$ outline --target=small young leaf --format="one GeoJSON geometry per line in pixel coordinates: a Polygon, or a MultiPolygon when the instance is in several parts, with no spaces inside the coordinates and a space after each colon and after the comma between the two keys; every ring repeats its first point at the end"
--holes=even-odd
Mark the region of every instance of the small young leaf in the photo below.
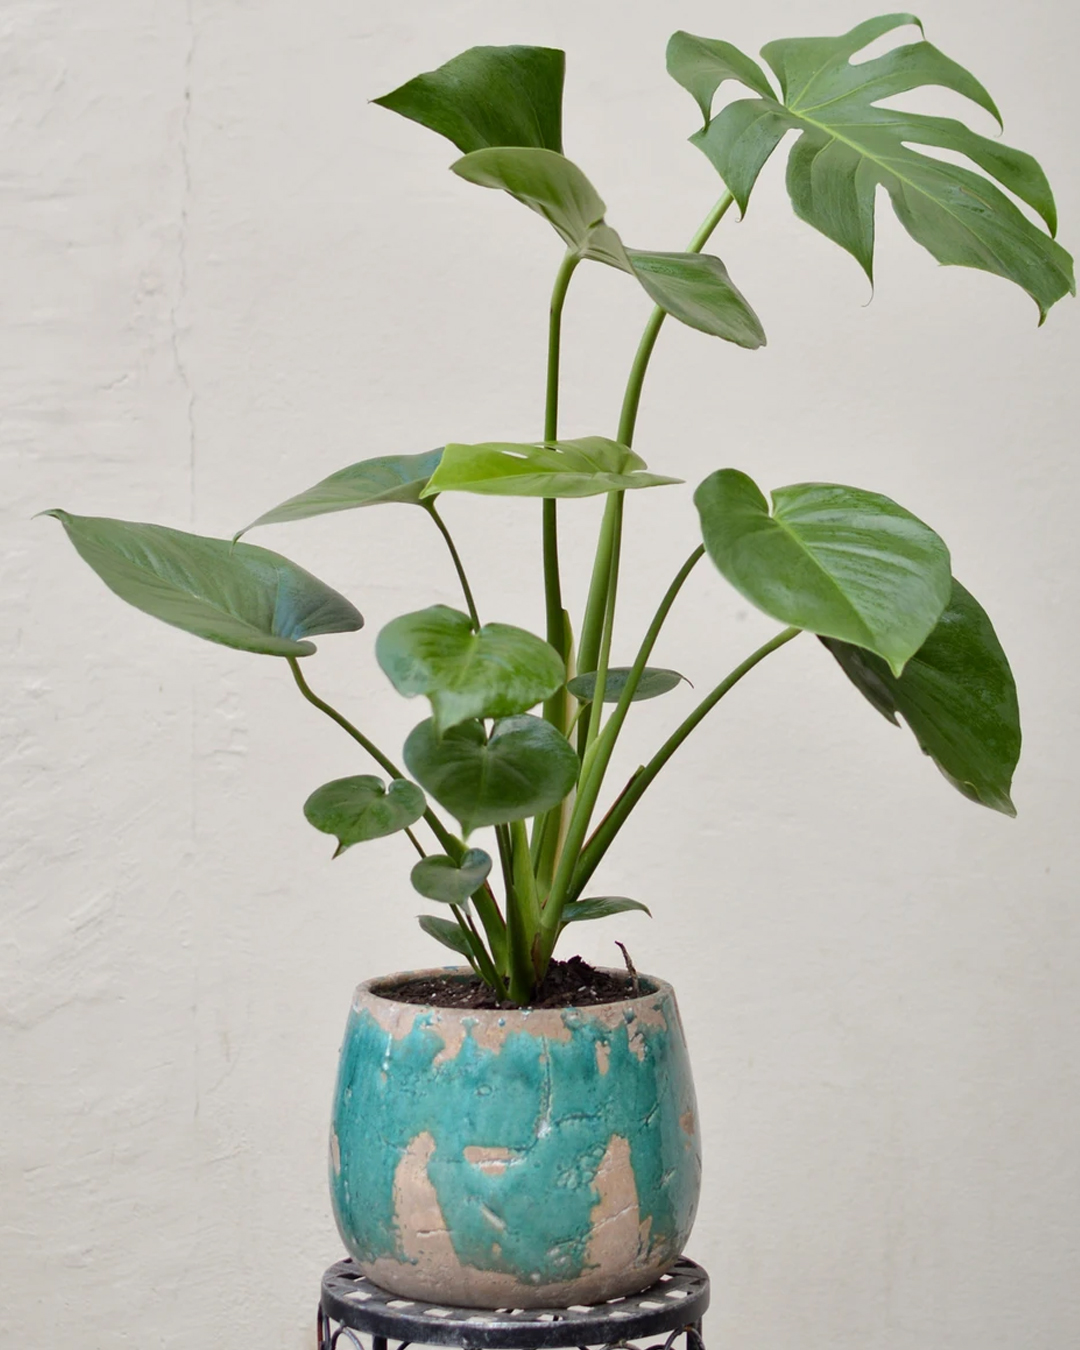
{"type": "Polygon", "coordinates": [[[523,712],[554,694],[566,680],[565,664],[553,647],[539,637],[515,626],[493,623],[474,631],[469,616],[439,604],[391,621],[378,633],[375,658],[398,692],[407,697],[426,695],[431,701],[438,733],[471,718],[502,717],[523,712]]]}
{"type": "Polygon", "coordinates": [[[446,947],[455,952],[465,956],[471,960],[471,949],[467,938],[459,925],[453,921],[427,915],[418,916],[418,922],[422,930],[446,947]]]}
{"type": "Polygon", "coordinates": [[[475,848],[466,851],[459,864],[446,855],[429,856],[416,863],[410,877],[414,889],[425,898],[449,904],[462,904],[481,887],[491,871],[492,859],[484,850],[475,848]]]}
{"type": "Polygon", "coordinates": [[[304,519],[327,513],[386,503],[419,504],[422,491],[438,465],[442,455],[442,448],[421,454],[378,457],[363,461],[336,472],[303,492],[292,497],[260,516],[234,536],[235,541],[255,527],[304,519]]]}
{"type": "Polygon", "coordinates": [[[577,498],[615,491],[678,483],[682,480],[642,472],[646,464],[636,453],[613,441],[600,437],[587,437],[578,440],[527,444],[506,443],[448,444],[442,460],[424,492],[425,496],[445,491],[463,491],[477,494],[558,498],[577,498]]]}
{"type": "Polygon", "coordinates": [[[551,724],[536,716],[520,715],[497,721],[488,740],[482,722],[464,722],[439,737],[432,720],[423,721],[410,734],[403,749],[407,767],[421,785],[460,822],[466,835],[479,826],[500,824],[541,814],[561,802],[575,785],[579,763],[572,746],[551,724]]]}
{"type": "Polygon", "coordinates": [[[941,263],[979,268],[1021,285],[1037,302],[1041,322],[1050,306],[1075,288],[1072,258],[1053,239],[1057,212],[1044,172],[1032,157],[977,134],[960,121],[880,107],[881,101],[923,86],[947,87],[1002,120],[986,89],[969,73],[923,39],[853,65],[850,58],[877,39],[905,24],[921,25],[911,14],[892,14],[870,20],[839,37],[786,39],[768,44],[761,52],[781,83],[782,101],[770,91],[760,69],[732,47],[679,33],[672,73],[692,94],[703,111],[706,126],[691,138],[712,162],[744,212],[759,171],[789,129],[801,132],[788,157],[787,187],[796,214],[853,255],[872,281],[876,191],[883,186],[904,229],[941,263]],[[761,97],[734,101],[711,119],[714,89],[725,79],[738,79],[761,97]],[[991,177],[912,149],[920,144],[961,154],[991,177]],[[1035,209],[1045,220],[1049,235],[1028,219],[991,179],[1035,209]]]}
{"type": "Polygon", "coordinates": [[[567,903],[562,911],[562,923],[566,923],[604,918],[618,913],[635,910],[643,911],[651,917],[649,909],[641,902],[623,897],[609,897],[593,897],[567,903]]]}
{"type": "MultiPolygon", "coordinates": [[[[645,701],[662,695],[674,689],[683,681],[689,683],[683,675],[671,669],[645,667],[631,701],[645,701]]],[[[604,693],[604,703],[616,703],[627,683],[631,667],[614,667],[607,670],[604,693]]],[[[567,683],[567,690],[582,703],[593,700],[596,683],[596,672],[590,672],[576,676],[567,683]]]]}
{"type": "Polygon", "coordinates": [[[369,774],[333,780],[315,790],[304,803],[305,818],[318,830],[336,836],[339,842],[334,854],[335,858],[354,844],[390,835],[411,826],[422,816],[426,808],[424,794],[415,784],[403,779],[392,779],[388,790],[380,778],[369,774]]]}
{"type": "Polygon", "coordinates": [[[848,677],[878,711],[895,724],[897,712],[907,721],[921,748],[965,797],[1011,816],[1016,815],[1009,791],[1022,744],[1016,689],[1009,665],[986,612],[962,585],[954,579],[950,603],[930,635],[897,679],[883,661],[866,651],[832,639],[824,642],[848,677]]]}
{"type": "Polygon", "coordinates": [[[952,585],[948,550],[942,540],[925,524],[885,496],[832,484],[799,484],[774,491],[772,516],[760,491],[748,476],[734,470],[722,470],[707,478],[694,493],[707,551],[722,575],[753,604],[781,622],[878,652],[897,675],[926,640],[949,600],[952,585]]]}
{"type": "Polygon", "coordinates": [[[153,617],[210,641],[241,650],[284,657],[303,657],[317,650],[308,636],[359,630],[364,618],[347,599],[283,556],[255,546],[191,534],[154,525],[103,518],[73,516],[59,509],[42,513],[59,519],[79,554],[115,594],[153,617]]]}
{"type": "Polygon", "coordinates": [[[464,153],[491,146],[533,146],[561,152],[561,109],[565,62],[562,50],[526,46],[472,47],[433,71],[418,76],[374,102],[445,136],[464,153]]]}

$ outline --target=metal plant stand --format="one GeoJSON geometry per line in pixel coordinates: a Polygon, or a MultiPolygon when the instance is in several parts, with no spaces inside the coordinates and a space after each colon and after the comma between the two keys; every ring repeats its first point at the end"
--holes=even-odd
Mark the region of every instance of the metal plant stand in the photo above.
{"type": "Polygon", "coordinates": [[[686,1337],[684,1350],[704,1350],[700,1321],[709,1303],[709,1280],[704,1268],[682,1257],[661,1280],[642,1293],[591,1306],[581,1305],[565,1309],[485,1310],[444,1306],[425,1301],[396,1298],[363,1277],[350,1259],[329,1267],[323,1278],[317,1327],[319,1350],[365,1350],[360,1332],[371,1336],[371,1350],[387,1350],[391,1340],[401,1350],[412,1344],[458,1347],[462,1350],[546,1350],[550,1347],[603,1347],[633,1350],[632,1341],[659,1338],[646,1350],[671,1350],[680,1336],[686,1337]]]}

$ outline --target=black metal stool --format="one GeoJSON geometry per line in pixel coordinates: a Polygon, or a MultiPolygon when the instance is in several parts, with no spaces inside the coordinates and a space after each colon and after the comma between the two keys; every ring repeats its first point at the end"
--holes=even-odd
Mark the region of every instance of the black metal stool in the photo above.
{"type": "Polygon", "coordinates": [[[387,1350],[389,1340],[399,1342],[398,1350],[411,1344],[453,1346],[466,1350],[546,1350],[550,1347],[631,1347],[629,1342],[665,1335],[665,1339],[647,1350],[671,1350],[678,1336],[685,1336],[685,1350],[704,1350],[700,1321],[709,1303],[709,1279],[704,1269],[688,1258],[680,1258],[665,1276],[643,1293],[591,1306],[581,1305],[564,1309],[486,1310],[445,1306],[425,1301],[396,1298],[362,1276],[352,1260],[344,1260],[329,1268],[324,1275],[318,1318],[318,1350],[365,1349],[358,1333],[369,1333],[373,1350],[387,1350]]]}

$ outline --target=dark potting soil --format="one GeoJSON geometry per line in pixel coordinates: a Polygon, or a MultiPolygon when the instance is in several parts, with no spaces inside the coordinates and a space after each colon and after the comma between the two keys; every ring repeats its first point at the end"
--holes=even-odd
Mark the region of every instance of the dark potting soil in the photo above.
{"type": "MultiPolygon", "coordinates": [[[[528,1006],[535,1008],[555,1008],[590,1006],[622,1001],[649,991],[648,981],[640,981],[636,990],[631,975],[596,969],[575,955],[567,961],[553,961],[542,983],[528,1006]]],[[[472,974],[448,974],[412,979],[395,984],[380,985],[375,992],[381,996],[412,1004],[469,1009],[511,1009],[517,1005],[498,1000],[490,988],[472,974]]]]}

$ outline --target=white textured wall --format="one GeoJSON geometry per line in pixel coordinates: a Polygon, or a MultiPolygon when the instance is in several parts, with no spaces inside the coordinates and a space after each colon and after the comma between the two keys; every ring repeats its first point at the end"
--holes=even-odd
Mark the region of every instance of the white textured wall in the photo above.
{"type": "MultiPolygon", "coordinates": [[[[387,839],[336,862],[299,813],[305,793],[328,777],[363,770],[348,741],[297,698],[283,664],[204,645],[120,605],[82,565],[42,507],[127,516],[223,535],[324,474],[368,455],[540,431],[545,307],[558,242],[516,204],[451,177],[452,147],[366,101],[475,42],[527,41],[568,47],[567,142],[634,246],[679,248],[719,189],[707,161],[686,143],[696,112],[663,71],[663,41],[677,25],[756,48],[773,36],[844,29],[874,9],[842,0],[742,6],[633,0],[311,0],[5,0],[0,6],[0,363],[3,460],[3,922],[0,928],[0,1345],[308,1347],[319,1272],[339,1251],[324,1190],[324,1134],[338,1035],[357,978],[438,958],[415,927],[406,845],[387,839]]],[[[657,913],[582,933],[584,955],[610,962],[622,936],[640,965],[677,981],[697,1067],[707,1150],[703,1211],[691,1249],[714,1273],[713,1343],[748,1350],[1063,1350],[1080,1342],[1078,809],[1076,307],[1065,302],[1039,332],[1029,300],[992,277],[934,266],[882,208],[876,298],[850,258],[791,218],[776,157],[743,224],[726,220],[714,244],[763,317],[771,347],[752,355],[667,325],[648,386],[638,446],[654,466],[690,481],[731,463],[773,486],[816,476],[891,493],[947,536],[959,574],[990,608],[1021,685],[1026,737],[1015,823],[967,804],[853,692],[813,641],[787,647],[727,701],[650,796],[602,876],[604,889],[641,896],[657,913]]],[[[369,618],[364,634],[325,640],[308,677],[395,751],[421,710],[394,697],[371,659],[371,637],[395,613],[457,596],[438,538],[418,513],[394,507],[266,532],[263,537],[354,597],[369,618]]],[[[1010,5],[940,0],[924,13],[930,37],[984,78],[1005,112],[1008,140],[1038,154],[1058,189],[1065,244],[1080,245],[1075,118],[1076,10],[1065,0],[1010,5]]],[[[624,276],[582,267],[567,311],[565,431],[612,433],[622,380],[648,304],[624,276]]],[[[539,626],[536,505],[446,500],[486,614],[539,626]]],[[[657,654],[706,687],[773,629],[701,567],[657,654]]],[[[622,657],[696,529],[688,488],[634,498],[622,657]]],[[[597,511],[590,502],[564,510],[566,572],[578,597],[597,511]]],[[[641,708],[626,767],[692,704],[688,691],[641,708]]]]}

